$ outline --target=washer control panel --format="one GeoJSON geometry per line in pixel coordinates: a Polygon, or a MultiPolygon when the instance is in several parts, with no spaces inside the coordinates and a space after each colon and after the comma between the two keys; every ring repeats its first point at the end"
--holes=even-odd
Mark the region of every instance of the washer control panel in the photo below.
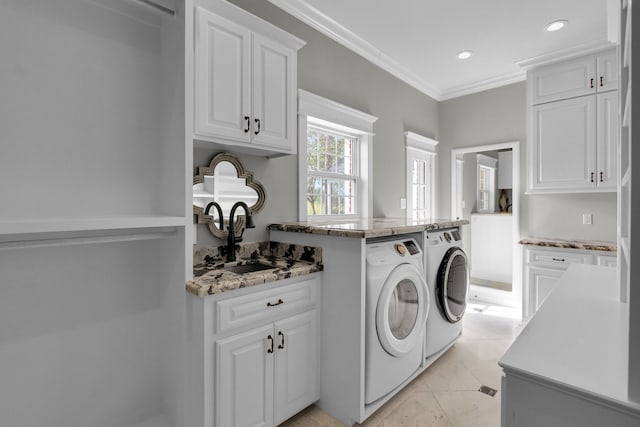
{"type": "Polygon", "coordinates": [[[410,255],[415,255],[420,253],[420,249],[417,246],[415,241],[413,240],[409,240],[403,242],[410,255]]]}

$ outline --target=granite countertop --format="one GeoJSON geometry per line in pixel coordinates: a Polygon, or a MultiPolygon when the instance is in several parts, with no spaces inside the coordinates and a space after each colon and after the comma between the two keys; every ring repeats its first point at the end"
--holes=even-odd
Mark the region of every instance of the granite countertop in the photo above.
{"type": "Polygon", "coordinates": [[[602,241],[574,240],[547,238],[525,238],[519,241],[519,244],[526,245],[572,249],[589,250],[613,252],[617,252],[617,246],[616,242],[602,241]]]}
{"type": "Polygon", "coordinates": [[[441,220],[437,219],[421,220],[414,220],[403,218],[365,218],[348,221],[343,220],[327,221],[314,221],[283,223],[270,224],[267,229],[288,232],[295,232],[334,236],[356,238],[367,238],[436,230],[457,227],[461,225],[469,224],[469,220],[441,220]]]}
{"type": "Polygon", "coordinates": [[[321,248],[277,242],[256,242],[236,245],[236,262],[226,262],[226,246],[212,247],[194,245],[194,278],[186,283],[186,288],[188,292],[199,297],[203,297],[237,289],[273,282],[279,280],[307,275],[323,270],[321,248]],[[222,270],[226,267],[248,264],[262,264],[272,268],[259,271],[244,273],[238,273],[222,270]]]}

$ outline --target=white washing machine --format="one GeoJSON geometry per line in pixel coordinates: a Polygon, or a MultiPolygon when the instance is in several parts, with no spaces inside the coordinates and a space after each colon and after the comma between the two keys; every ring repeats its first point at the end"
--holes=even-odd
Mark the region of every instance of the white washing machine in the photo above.
{"type": "Polygon", "coordinates": [[[425,255],[426,277],[429,289],[430,296],[433,303],[427,319],[425,345],[425,357],[429,358],[451,345],[459,338],[462,332],[462,318],[466,309],[469,286],[469,270],[468,259],[463,249],[461,236],[458,229],[448,229],[426,233],[424,249],[425,255]]]}
{"type": "Polygon", "coordinates": [[[424,279],[423,254],[414,239],[397,239],[395,240],[372,242],[366,244],[366,303],[365,404],[369,404],[391,392],[421,367],[423,356],[425,331],[424,327],[429,312],[430,300],[428,289],[424,279]]]}

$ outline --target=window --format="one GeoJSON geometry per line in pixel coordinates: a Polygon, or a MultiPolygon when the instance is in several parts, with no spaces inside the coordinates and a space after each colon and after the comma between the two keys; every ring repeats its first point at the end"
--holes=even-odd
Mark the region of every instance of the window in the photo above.
{"type": "Polygon", "coordinates": [[[484,155],[478,153],[477,158],[477,211],[482,213],[495,212],[495,174],[497,159],[484,155]]]}
{"type": "Polygon", "coordinates": [[[370,145],[372,141],[372,126],[377,118],[299,89],[299,217],[301,221],[319,219],[367,217],[371,214],[371,168],[370,145]]]}
{"type": "Polygon", "coordinates": [[[357,215],[357,190],[359,178],[357,156],[359,139],[355,136],[337,132],[314,125],[312,118],[308,117],[307,124],[307,212],[307,216],[334,215],[357,215]]]}
{"type": "Polygon", "coordinates": [[[407,218],[414,220],[421,220],[433,218],[435,194],[434,190],[435,186],[434,160],[436,153],[436,149],[437,141],[409,132],[405,132],[406,139],[407,199],[407,218]]]}

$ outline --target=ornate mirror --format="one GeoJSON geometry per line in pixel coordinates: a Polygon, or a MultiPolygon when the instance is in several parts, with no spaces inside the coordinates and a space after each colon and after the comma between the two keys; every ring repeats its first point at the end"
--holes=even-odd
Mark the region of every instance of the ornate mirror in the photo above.
{"type": "MultiPolygon", "coordinates": [[[[197,173],[193,179],[193,211],[197,218],[197,224],[207,224],[212,234],[219,239],[226,239],[228,234],[227,226],[231,209],[236,202],[243,201],[248,205],[252,216],[263,209],[266,198],[264,188],[260,183],[254,180],[251,172],[247,172],[238,158],[231,154],[222,152],[215,155],[208,166],[199,167],[197,173]],[[215,206],[211,208],[209,214],[205,216],[205,208],[211,202],[217,202],[220,206],[224,217],[223,224],[219,224],[219,217],[215,206]]],[[[238,209],[235,214],[234,230],[238,236],[245,225],[244,210],[238,209]]]]}

